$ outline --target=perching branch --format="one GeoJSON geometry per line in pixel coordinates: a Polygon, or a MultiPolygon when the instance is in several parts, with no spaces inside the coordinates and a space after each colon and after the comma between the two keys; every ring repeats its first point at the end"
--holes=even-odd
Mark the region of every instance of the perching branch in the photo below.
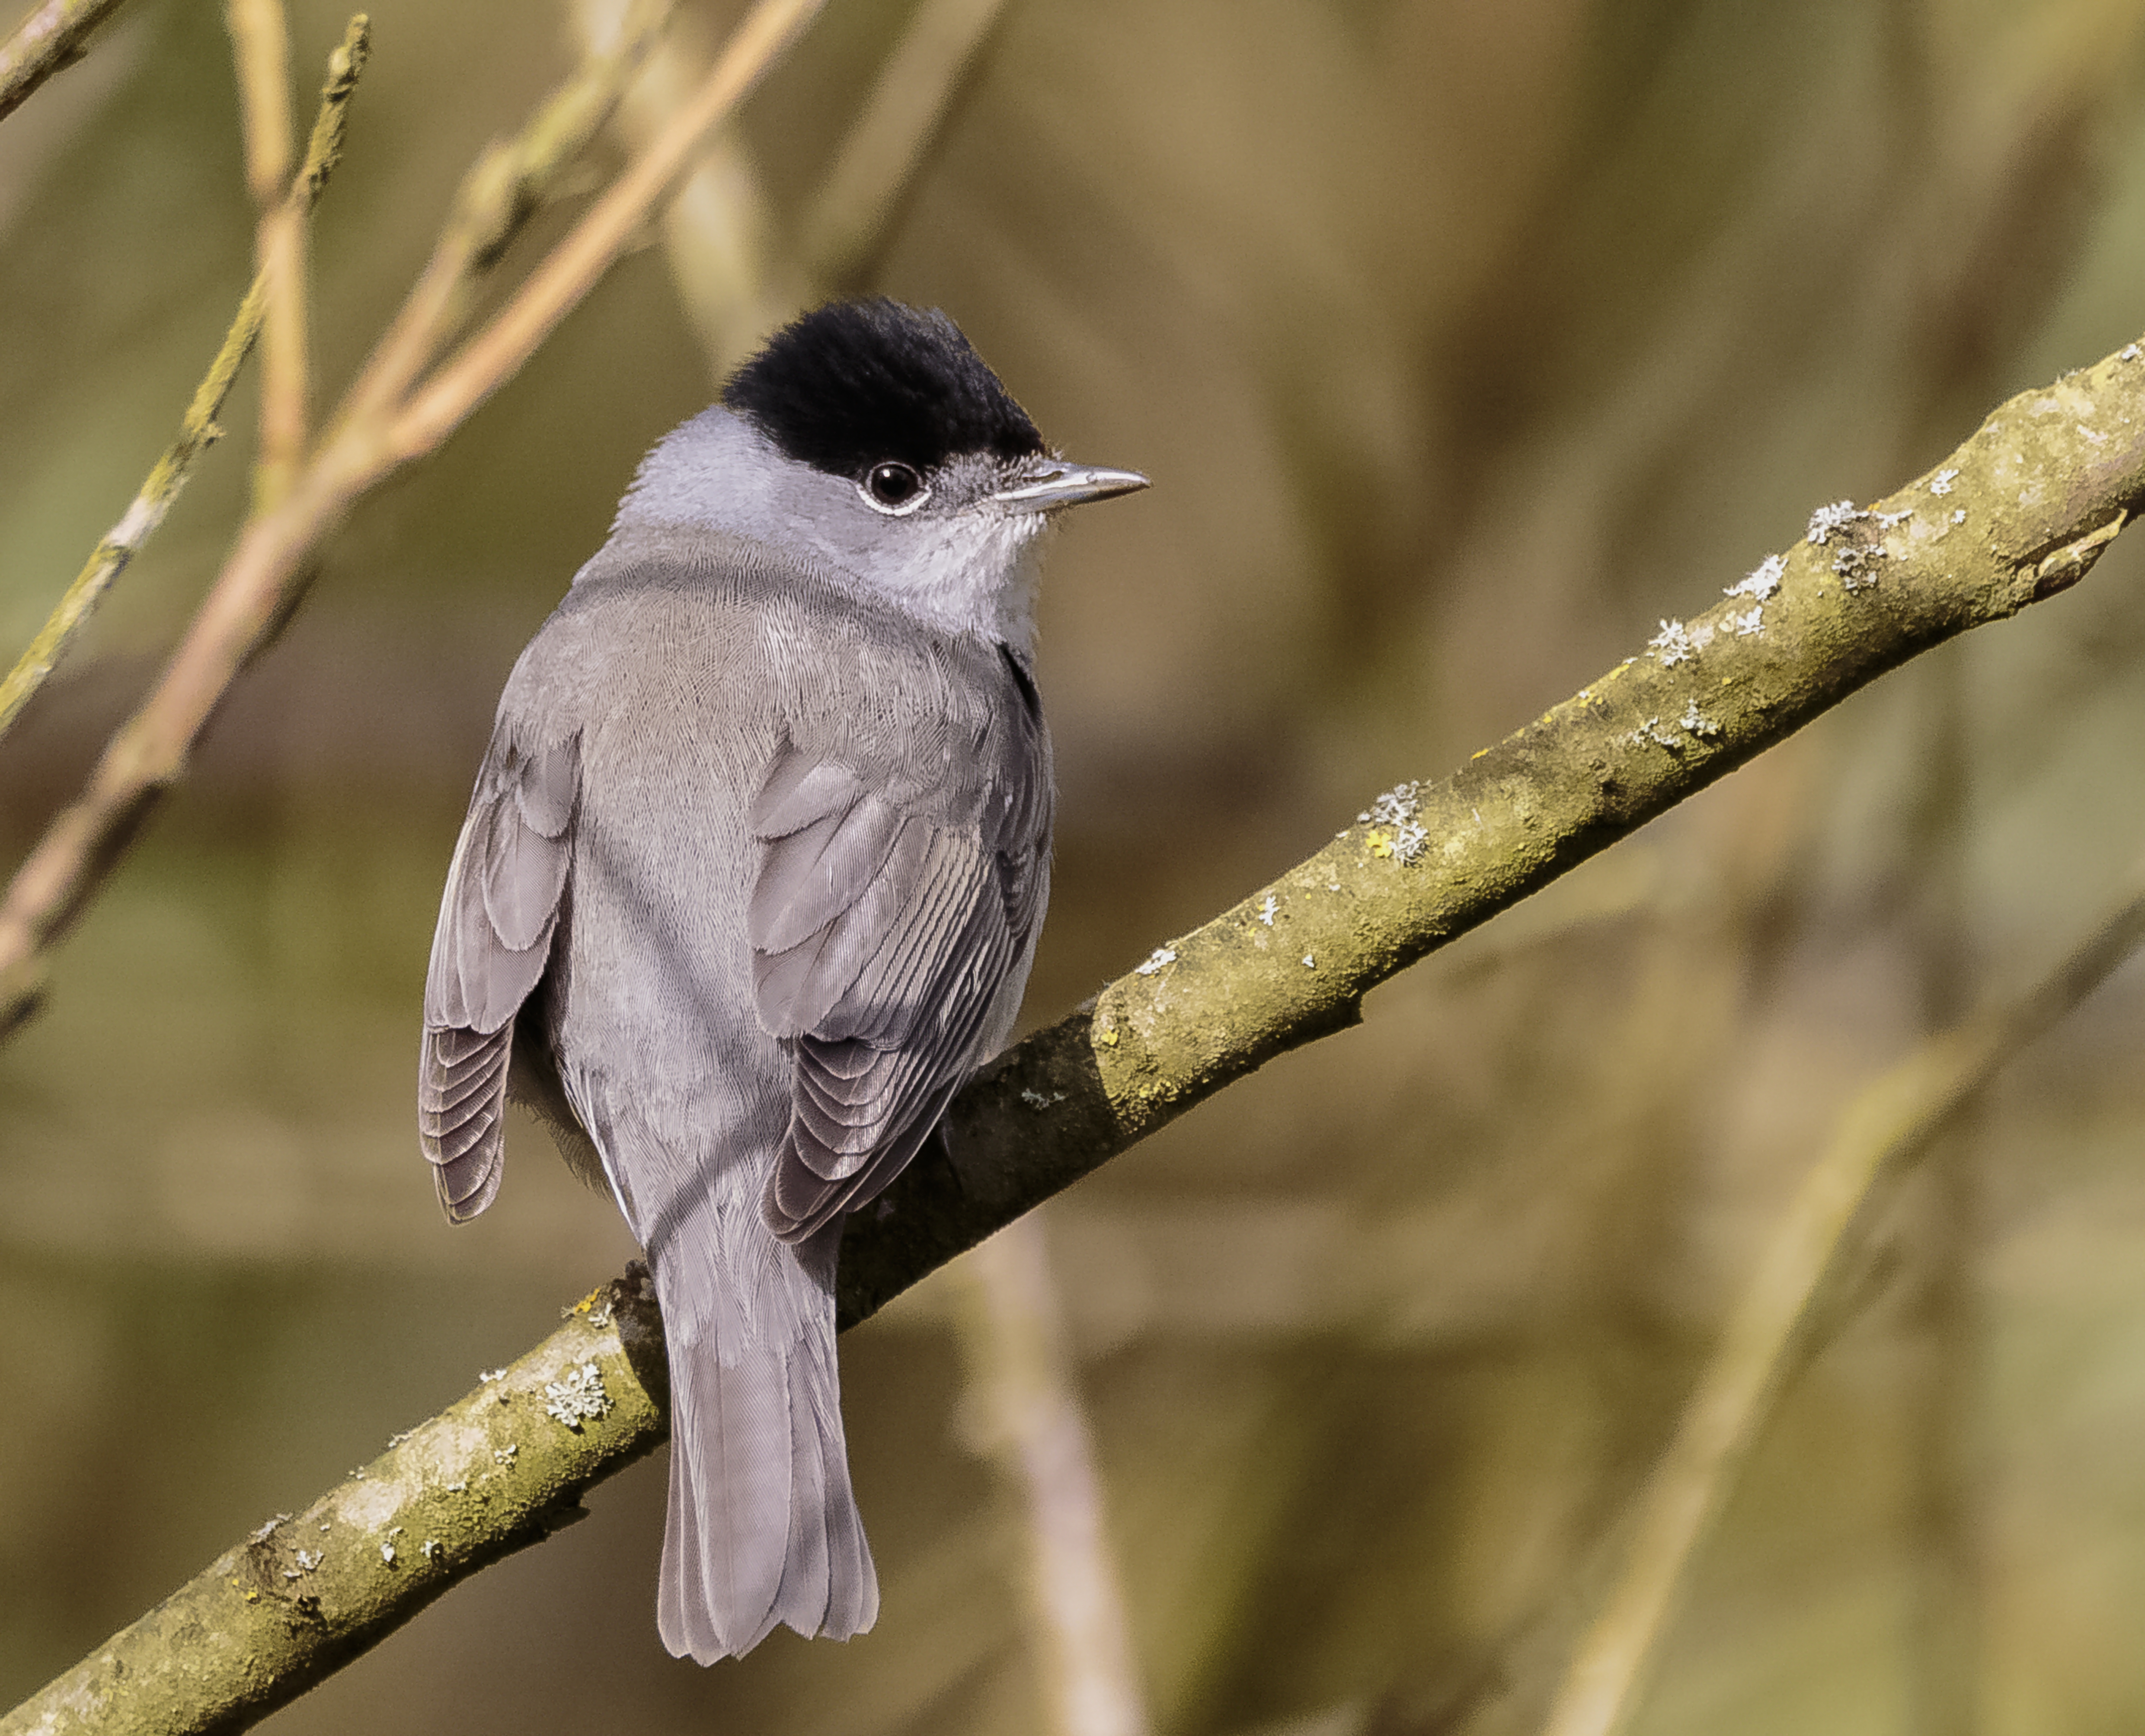
{"type": "Polygon", "coordinates": [[[1809,1337],[1815,1301],[1839,1266],[1852,1231],[1869,1221],[1874,1198],[1921,1155],[2011,1057],[2078,1004],[2145,943],[2145,884],[2135,884],[2081,945],[2032,988],[1936,1039],[1864,1090],[1847,1109],[1830,1145],[1807,1175],[1756,1263],[1640,1501],[1620,1577],[1579,1641],[1543,1736],[1608,1736],[1627,1727],[1647,1669],[1665,1634],[1694,1559],[1724,1505],[1809,1337]]]}
{"type": "MultiPolygon", "coordinates": [[[[918,1162],[844,1234],[839,1312],[845,1326],[1213,1092],[1286,1050],[1356,1022],[1368,989],[1559,876],[1797,729],[1891,668],[1971,627],[2003,619],[2082,579],[2145,495],[2145,351],[2136,346],[2000,407],[1941,468],[1871,509],[1824,508],[1809,536],[1692,620],[1665,624],[1650,646],[1441,781],[1392,790],[1326,848],[1000,1058],[952,1107],[948,1160],[918,1162]]],[[[659,1323],[631,1280],[612,1294],[610,1326],[579,1319],[296,1521],[239,1548],[4,1721],[0,1732],[235,1729],[366,1647],[456,1580],[557,1523],[589,1487],[664,1438],[659,1323]],[[574,1370],[590,1365],[610,1410],[570,1430],[535,1400],[550,1383],[570,1412],[574,1370]],[[141,1683],[175,1685],[152,1727],[123,1722],[141,1683]],[[243,1634],[197,1664],[175,1635],[243,1634]]],[[[2015,1042],[2068,1002],[2044,997],[1991,1040],[2015,1042]]]]}
{"type": "Polygon", "coordinates": [[[82,57],[89,35],[117,8],[122,0],[45,0],[32,9],[0,49],[0,120],[10,114],[51,75],[82,57]]]}
{"type": "MultiPolygon", "coordinates": [[[[195,460],[222,435],[216,417],[260,331],[269,301],[269,278],[265,268],[257,274],[184,416],[178,436],[158,459],[122,519],[100,541],[41,629],[0,686],[0,738],[4,738],[24,705],[42,684],[129,561],[162,521],[187,480],[195,460]]],[[[352,17],[342,42],[332,54],[305,162],[284,197],[283,206],[293,226],[300,229],[341,157],[348,105],[368,53],[369,26],[364,13],[352,17]]],[[[10,1022],[0,1008],[0,1032],[10,1022]]]]}
{"type": "Polygon", "coordinates": [[[251,518],[155,689],[110,740],[81,796],[53,821],[0,901],[0,1036],[13,1029],[36,1005],[48,948],[92,894],[157,795],[182,776],[187,757],[231,683],[303,594],[319,546],[357,499],[409,460],[430,452],[509,376],[618,257],[702,134],[723,119],[816,12],[823,0],[759,0],[739,26],[696,99],[660,142],[627,170],[465,350],[427,380],[426,373],[465,322],[476,281],[492,266],[546,190],[602,125],[647,39],[644,33],[615,57],[584,67],[512,142],[489,151],[470,174],[431,260],[286,496],[251,518]]]}

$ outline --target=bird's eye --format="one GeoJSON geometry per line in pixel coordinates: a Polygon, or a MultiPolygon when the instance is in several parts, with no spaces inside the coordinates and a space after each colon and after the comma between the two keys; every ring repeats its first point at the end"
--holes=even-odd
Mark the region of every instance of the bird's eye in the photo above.
{"type": "Polygon", "coordinates": [[[919,474],[910,465],[890,460],[874,465],[865,477],[862,490],[868,503],[884,513],[903,513],[920,505],[928,492],[919,474]]]}

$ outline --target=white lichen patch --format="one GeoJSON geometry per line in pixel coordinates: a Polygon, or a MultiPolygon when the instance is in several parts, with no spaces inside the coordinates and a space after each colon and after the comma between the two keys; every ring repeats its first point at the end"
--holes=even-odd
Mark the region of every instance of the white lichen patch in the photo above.
{"type": "Polygon", "coordinates": [[[1868,512],[1856,507],[1851,500],[1844,500],[1819,507],[1812,513],[1807,529],[1807,540],[1815,546],[1825,546],[1831,537],[1871,515],[1868,512]]]}
{"type": "Polygon", "coordinates": [[[1954,510],[1951,515],[1952,525],[1957,525],[1965,524],[1968,515],[1966,510],[1963,508],[1954,510]]]}
{"type": "Polygon", "coordinates": [[[1301,962],[1304,967],[1310,969],[1316,969],[1315,955],[1307,953],[1302,957],[1301,962]]]}
{"type": "Polygon", "coordinates": [[[1391,827],[1403,825],[1415,818],[1419,809],[1420,782],[1411,781],[1397,785],[1380,795],[1366,813],[1359,817],[1359,822],[1391,827]]]}
{"type": "Polygon", "coordinates": [[[480,1384],[487,1385],[497,1382],[504,1379],[507,1371],[505,1366],[490,1370],[480,1370],[479,1375],[480,1384]]]}
{"type": "Polygon", "coordinates": [[[1135,967],[1136,973],[1144,976],[1151,976],[1177,960],[1178,955],[1173,948],[1166,946],[1156,948],[1145,962],[1135,967]]]}
{"type": "Polygon", "coordinates": [[[379,1546],[381,1559],[384,1564],[392,1565],[396,1559],[396,1550],[395,1545],[391,1542],[383,1541],[379,1546]]]}
{"type": "Polygon", "coordinates": [[[1395,835],[1392,849],[1393,855],[1402,863],[1411,863],[1420,856],[1427,841],[1428,833],[1424,827],[1413,820],[1402,824],[1395,835]]]}
{"type": "Polygon", "coordinates": [[[1841,579],[1844,589],[1849,592],[1874,588],[1877,583],[1876,563],[1884,557],[1884,550],[1873,545],[1849,545],[1840,548],[1834,556],[1832,571],[1841,579]]]}
{"type": "Polygon", "coordinates": [[[1675,752],[1680,752],[1683,744],[1680,738],[1664,730],[1660,718],[1657,714],[1648,719],[1632,731],[1627,739],[1635,745],[1654,745],[1675,752]]]}
{"type": "Polygon", "coordinates": [[[1688,703],[1685,711],[1679,721],[1679,726],[1686,732],[1702,739],[1719,735],[1722,727],[1719,723],[1704,715],[1700,711],[1695,697],[1688,703]]]}
{"type": "Polygon", "coordinates": [[[600,1418],[612,1409],[612,1402],[604,1387],[600,1370],[595,1362],[585,1362],[558,1380],[545,1384],[546,1413],[570,1430],[578,1432],[584,1423],[600,1418]]]}
{"type": "Polygon", "coordinates": [[[1257,913],[1258,920],[1267,928],[1272,928],[1279,908],[1276,897],[1270,893],[1264,898],[1257,913]]]}
{"type": "Polygon", "coordinates": [[[1933,495],[1942,496],[1950,495],[1960,473],[1956,468],[1948,467],[1938,471],[1929,482],[1929,491],[1933,495]]]}
{"type": "Polygon", "coordinates": [[[1649,642],[1649,649],[1655,654],[1662,667],[1670,668],[1690,659],[1696,653],[1698,648],[1690,633],[1681,620],[1662,619],[1659,631],[1649,642]]]}
{"type": "Polygon", "coordinates": [[[1871,515],[1882,530],[1889,531],[1914,516],[1914,509],[1908,507],[1889,513],[1874,513],[1871,515]]]}
{"type": "Polygon", "coordinates": [[[1725,619],[1725,625],[1731,633],[1739,637],[1756,636],[1763,632],[1763,606],[1759,604],[1740,614],[1731,612],[1725,619]]]}
{"type": "Polygon", "coordinates": [[[440,1554],[442,1546],[436,1540],[427,1539],[420,1546],[421,1553],[428,1562],[433,1559],[440,1554]]]}
{"type": "Polygon", "coordinates": [[[1047,1109],[1059,1102],[1065,1101],[1066,1094],[1061,1091],[1047,1094],[1032,1088],[1023,1088],[1021,1093],[1022,1102],[1039,1111],[1047,1109]]]}
{"type": "Polygon", "coordinates": [[[1724,594],[1730,597],[1746,596],[1760,604],[1770,599],[1779,589],[1785,572],[1785,560],[1782,555],[1770,555],[1739,584],[1724,589],[1724,594]]]}
{"type": "Polygon", "coordinates": [[[2118,353],[2118,359],[2126,361],[2133,361],[2138,360],[2145,352],[2137,342],[2132,342],[2118,353]]]}
{"type": "Polygon", "coordinates": [[[502,1465],[512,1466],[518,1455],[518,1444],[510,1444],[504,1447],[494,1450],[492,1455],[495,1461],[502,1465]]]}

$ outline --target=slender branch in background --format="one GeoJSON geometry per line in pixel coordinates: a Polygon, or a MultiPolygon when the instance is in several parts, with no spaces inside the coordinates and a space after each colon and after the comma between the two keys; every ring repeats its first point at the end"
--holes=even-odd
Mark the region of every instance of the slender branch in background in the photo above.
{"type": "MultiPolygon", "coordinates": [[[[1354,1022],[1367,989],[1547,883],[1922,650],[2061,590],[2085,576],[2145,492],[2145,351],[2135,346],[2000,407],[1941,470],[1869,514],[1826,509],[1804,541],[1707,614],[1665,627],[1649,654],[1627,661],[1439,783],[1403,786],[1313,857],[1003,1056],[960,1094],[948,1115],[948,1162],[914,1166],[843,1233],[837,1306],[844,1328],[1267,1059],[1354,1022]]],[[[570,1506],[586,1488],[662,1439],[660,1326],[630,1277],[610,1326],[573,1324],[515,1366],[515,1391],[529,1393],[538,1372],[592,1362],[613,1412],[536,1495],[515,1490],[512,1468],[524,1440],[560,1448],[533,1402],[516,1412],[534,1435],[470,1439],[459,1422],[483,1390],[412,1439],[419,1455],[328,1495],[334,1573],[316,1583],[296,1561],[246,1577],[233,1554],[3,1722],[0,1736],[88,1729],[128,1684],[187,1673],[164,1656],[202,1629],[287,1634],[289,1667],[317,1676],[570,1506]],[[480,1465],[488,1455],[502,1478],[493,1504],[411,1508],[467,1492],[448,1465],[480,1465]],[[411,1539],[440,1542],[422,1577],[406,1570],[411,1539]],[[229,1593],[275,1606],[243,1630],[229,1593]]],[[[1853,1167],[1837,1216],[1852,1214],[1862,1176],[1904,1159],[2003,1057],[2082,997],[2145,932],[2143,894],[2033,994],[1926,1054],[1874,1099],[1818,1173],[1853,1167]]],[[[233,1702],[256,1690],[218,1676],[266,1669],[239,1647],[200,1666],[200,1692],[233,1702]]],[[[1664,1476],[1664,1513],[1691,1536],[1690,1485],[1664,1476]]],[[[1620,1595],[1595,1630],[1650,1643],[1620,1595]]],[[[1677,1578],[1673,1550],[1667,1574],[1631,1582],[1658,1612],[1677,1578]]],[[[1593,1646],[1572,1674],[1590,1692],[1613,1654],[1593,1646]]],[[[302,487],[270,525],[308,510],[302,487]]],[[[1739,1394],[1751,1375],[1747,1355],[1735,1361],[1739,1394]]],[[[1768,1296],[1794,1291],[1767,1269],[1768,1296]]]]}
{"type": "Polygon", "coordinates": [[[291,150],[288,32],[281,0],[226,0],[226,23],[234,47],[248,186],[258,211],[256,249],[256,275],[267,289],[261,373],[261,444],[254,472],[256,510],[269,508],[286,492],[302,460],[306,435],[307,358],[307,229],[302,211],[287,195],[291,150]]]}
{"type": "Polygon", "coordinates": [[[635,231],[684,171],[702,140],[731,113],[763,75],[817,15],[824,0],[761,0],[737,27],[701,87],[647,151],[620,177],[485,327],[447,361],[393,420],[387,442],[396,463],[426,455],[521,366],[627,247],[635,231]]]}
{"type": "Polygon", "coordinates": [[[806,268],[823,284],[853,289],[870,275],[914,178],[942,134],[961,87],[977,63],[990,34],[1004,13],[1004,0],[921,0],[900,42],[882,68],[868,102],[836,154],[833,167],[799,231],[806,268]]]}
{"type": "Polygon", "coordinates": [[[82,57],[90,32],[117,9],[122,0],[46,0],[33,8],[4,44],[0,44],[0,120],[10,114],[51,75],[82,57]]]}
{"type": "Polygon", "coordinates": [[[510,375],[620,254],[705,130],[720,122],[817,11],[821,0],[760,0],[739,25],[689,112],[649,157],[633,165],[563,240],[486,329],[406,407],[405,395],[463,321],[475,276],[493,265],[543,192],[602,125],[633,67],[622,58],[583,68],[511,144],[489,152],[467,179],[433,257],[286,497],[250,520],[154,689],[108,743],[82,795],[52,822],[0,900],[0,1037],[14,1029],[37,1003],[49,948],[102,882],[157,796],[179,779],[192,749],[240,671],[301,598],[319,548],[356,500],[406,462],[432,450],[510,375]]]}
{"type": "MultiPolygon", "coordinates": [[[[810,299],[809,287],[774,241],[774,225],[761,179],[735,127],[725,127],[706,139],[694,154],[692,167],[662,211],[664,252],[679,300],[719,381],[772,329],[810,299]]],[[[687,18],[658,46],[620,104],[613,124],[632,152],[648,151],[684,108],[704,76],[709,56],[687,18]]],[[[575,27],[586,52],[608,52],[628,12],[625,0],[574,0],[570,10],[575,27]]]]}
{"type": "Polygon", "coordinates": [[[1860,1093],[1843,1118],[1830,1146],[1804,1178],[1734,1308],[1637,1510],[1622,1574],[1582,1637],[1544,1729],[1544,1736],[1607,1736],[1628,1726],[1646,1669],[1665,1636],[1692,1563],[1806,1345],[1815,1301],[1856,1228],[1870,1218],[1872,1196],[1928,1149],[2005,1063],[2080,1002],[2145,943],[2145,871],[2140,871],[2120,902],[2077,949],[2030,989],[1932,1042],[1860,1093]]]}
{"type": "MultiPolygon", "coordinates": [[[[1908,1318],[1913,1373],[1901,1384],[1910,1479],[1906,1526],[1909,1591],[1908,1684],[1914,1729],[1925,1736],[1974,1736],[1981,1720],[1982,1554],[1975,1463],[1984,1392],[1985,1331],[1978,1301],[1981,1261],[1979,1114],[1971,1108],[1957,1117],[1928,1154],[1912,1230],[1922,1291],[1908,1318]]],[[[1927,659],[1918,674],[1926,747],[1917,756],[1904,848],[1916,880],[1909,917],[1926,1032],[1953,1028],[1968,1017],[1973,941],[1967,882],[1971,800],[1964,645],[1927,659]]]]}
{"type": "MultiPolygon", "coordinates": [[[[182,420],[179,435],[157,460],[126,514],[98,544],[47,621],[0,687],[0,738],[3,738],[26,704],[46,680],[126,565],[162,521],[186,482],[196,459],[223,433],[216,419],[240,368],[261,331],[269,292],[265,274],[257,274],[182,420]]],[[[306,161],[283,200],[297,224],[316,202],[341,156],[347,107],[368,53],[369,27],[364,14],[352,17],[342,42],[331,55],[306,161]]],[[[0,1032],[8,1025],[5,1012],[0,1012],[0,1032]]]]}
{"type": "Polygon", "coordinates": [[[1101,1482],[1073,1373],[1049,1256],[1043,1213],[1021,1218],[975,1249],[953,1268],[965,1292],[961,1316],[978,1440],[1017,1496],[1027,1523],[1031,1609],[1054,1708],[1049,1727],[1063,1736],[1143,1736],[1149,1726],[1137,1673],[1122,1594],[1106,1527],[1101,1482]]]}

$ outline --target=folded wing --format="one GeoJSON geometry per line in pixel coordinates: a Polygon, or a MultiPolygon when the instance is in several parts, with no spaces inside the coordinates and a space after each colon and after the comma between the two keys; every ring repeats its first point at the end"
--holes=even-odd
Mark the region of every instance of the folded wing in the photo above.
{"type": "Polygon", "coordinates": [[[517,743],[503,727],[492,742],[450,867],[431,953],[426,989],[419,1090],[420,1137],[447,1216],[457,1222],[474,1217],[491,1202],[500,1181],[504,1110],[515,1016],[539,981],[548,961],[567,881],[580,775],[579,738],[540,747],[517,743]]]}
{"type": "Polygon", "coordinates": [[[961,1083],[981,1060],[987,1022],[1028,959],[1047,888],[1050,791],[1041,753],[1013,756],[968,813],[871,788],[854,771],[784,745],[751,810],[752,829],[762,848],[748,920],[759,1014],[769,1030],[796,1043],[792,1121],[763,1203],[769,1223],[784,1240],[799,1241],[875,1196],[911,1160],[961,1083]]]}

